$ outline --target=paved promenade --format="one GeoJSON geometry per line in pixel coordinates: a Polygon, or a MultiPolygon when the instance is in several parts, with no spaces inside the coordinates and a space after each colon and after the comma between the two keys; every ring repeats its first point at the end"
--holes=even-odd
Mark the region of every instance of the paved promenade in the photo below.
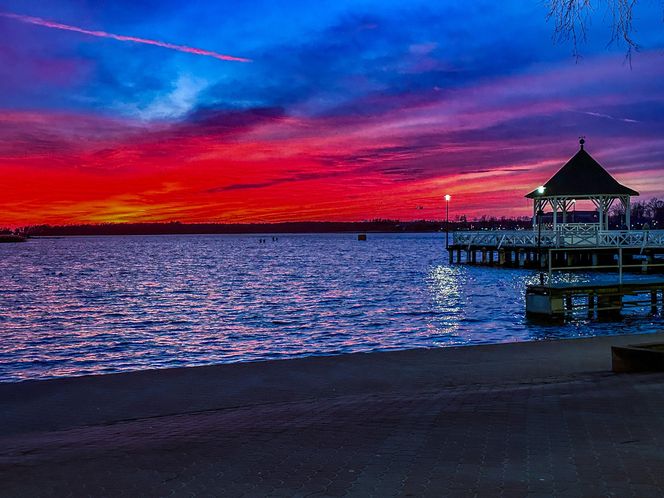
{"type": "Polygon", "coordinates": [[[664,334],[428,350],[419,350],[145,372],[84,378],[0,385],[0,496],[474,496],[662,496],[664,492],[664,373],[615,375],[610,372],[610,345],[664,340],[664,334]]]}

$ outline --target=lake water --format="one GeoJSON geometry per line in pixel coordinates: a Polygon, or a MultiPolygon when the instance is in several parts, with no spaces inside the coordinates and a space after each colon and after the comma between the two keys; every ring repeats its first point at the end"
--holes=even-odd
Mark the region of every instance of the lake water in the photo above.
{"type": "Polygon", "coordinates": [[[0,382],[146,369],[366,351],[539,340],[553,338],[656,331],[664,326],[661,318],[636,313],[617,323],[600,323],[581,319],[556,326],[533,323],[525,319],[524,288],[538,279],[534,271],[448,265],[442,234],[369,234],[367,242],[357,242],[355,234],[312,234],[308,235],[279,235],[276,242],[268,234],[267,243],[261,244],[257,235],[143,236],[34,239],[22,244],[0,244],[0,382]]]}

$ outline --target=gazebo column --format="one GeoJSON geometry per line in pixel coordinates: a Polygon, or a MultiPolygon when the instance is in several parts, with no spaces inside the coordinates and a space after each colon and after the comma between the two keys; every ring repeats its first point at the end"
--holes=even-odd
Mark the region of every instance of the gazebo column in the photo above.
{"type": "MultiPolygon", "coordinates": [[[[574,199],[566,199],[565,204],[565,217],[568,222],[569,219],[570,212],[575,206],[576,200],[574,199]]],[[[573,222],[577,221],[572,218],[572,222],[573,222]]]]}
{"type": "MultiPolygon", "coordinates": [[[[562,202],[563,206],[563,224],[566,224],[569,220],[569,214],[570,208],[575,205],[573,204],[577,201],[574,199],[566,199],[562,202]]],[[[576,220],[572,220],[573,223],[576,220]]]]}
{"type": "Polygon", "coordinates": [[[607,231],[609,228],[609,219],[610,209],[613,204],[615,200],[615,198],[607,198],[606,200],[605,213],[605,226],[607,231]]]}
{"type": "Polygon", "coordinates": [[[624,206],[625,210],[625,221],[626,229],[629,231],[631,228],[631,219],[630,221],[631,207],[630,196],[626,196],[623,201],[624,206]]]}
{"type": "Polygon", "coordinates": [[[596,205],[598,210],[599,226],[599,230],[601,231],[603,230],[604,210],[604,205],[603,198],[599,198],[596,203],[596,205]]]}
{"type": "Polygon", "coordinates": [[[557,227],[558,200],[552,199],[551,202],[553,209],[553,228],[554,232],[556,231],[557,227]]]}

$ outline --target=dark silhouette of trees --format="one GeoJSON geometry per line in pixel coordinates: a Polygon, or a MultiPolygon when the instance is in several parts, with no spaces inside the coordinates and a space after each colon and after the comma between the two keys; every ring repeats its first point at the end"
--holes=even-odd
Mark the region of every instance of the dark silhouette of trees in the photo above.
{"type": "MultiPolygon", "coordinates": [[[[375,219],[361,222],[298,222],[234,224],[212,223],[181,223],[176,221],[163,223],[113,223],[66,225],[59,226],[43,225],[34,225],[16,229],[0,228],[0,234],[22,234],[33,236],[135,235],[183,234],[254,234],[277,233],[322,233],[345,232],[435,232],[445,230],[445,220],[424,220],[404,221],[385,219],[375,219]]],[[[512,217],[481,216],[471,219],[464,215],[457,215],[454,221],[450,221],[450,230],[532,229],[532,220],[530,216],[512,217]]],[[[642,228],[646,222],[651,229],[664,229],[664,200],[654,199],[632,202],[631,215],[632,228],[642,228]]],[[[615,205],[610,212],[610,224],[612,228],[623,228],[624,212],[621,206],[615,205]]],[[[592,212],[577,212],[577,215],[588,215],[592,212]]],[[[546,213],[545,217],[551,217],[551,213],[546,213]]]]}
{"type": "MultiPolygon", "coordinates": [[[[641,228],[646,224],[652,229],[664,229],[664,201],[657,198],[652,198],[647,200],[632,202],[630,215],[632,228],[641,228]]],[[[610,224],[612,228],[622,227],[624,223],[624,208],[620,205],[615,205],[610,212],[610,224]]]]}
{"type": "MultiPolygon", "coordinates": [[[[322,233],[355,232],[436,232],[444,230],[445,224],[444,220],[425,220],[405,221],[382,219],[360,222],[301,222],[238,224],[200,223],[119,223],[85,224],[57,226],[45,225],[36,225],[23,228],[24,232],[30,236],[79,236],[102,235],[150,235],[173,234],[252,234],[279,233],[322,233]]],[[[505,228],[510,229],[529,228],[531,223],[530,217],[514,218],[485,218],[468,222],[465,218],[450,223],[452,230],[485,229],[505,228]]]]}

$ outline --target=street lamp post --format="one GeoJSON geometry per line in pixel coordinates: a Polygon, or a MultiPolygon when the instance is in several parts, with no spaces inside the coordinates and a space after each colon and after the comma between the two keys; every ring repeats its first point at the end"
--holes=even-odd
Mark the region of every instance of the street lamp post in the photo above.
{"type": "Polygon", "coordinates": [[[451,199],[451,197],[448,193],[444,198],[446,202],[446,249],[449,249],[449,202],[451,199]]]}
{"type": "MultiPolygon", "coordinates": [[[[542,271],[543,263],[542,259],[541,244],[542,218],[543,214],[541,199],[538,203],[537,218],[538,230],[537,245],[540,285],[544,285],[544,275],[542,271]]],[[[545,187],[540,185],[537,189],[537,193],[540,195],[543,195],[545,191],[545,187]]]]}
{"type": "Polygon", "coordinates": [[[542,227],[541,229],[542,222],[543,210],[540,208],[537,213],[538,221],[538,234],[537,243],[538,259],[539,271],[540,271],[539,275],[540,285],[544,285],[544,276],[542,270],[543,265],[541,247],[541,233],[542,227]]]}

